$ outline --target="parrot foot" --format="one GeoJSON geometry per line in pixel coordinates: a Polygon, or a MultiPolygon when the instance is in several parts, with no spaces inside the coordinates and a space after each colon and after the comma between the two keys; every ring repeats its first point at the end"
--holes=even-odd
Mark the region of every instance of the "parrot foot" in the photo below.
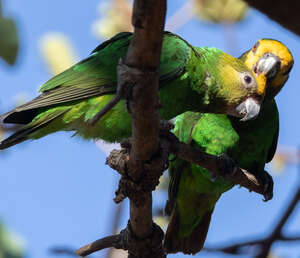
{"type": "MultiPolygon", "coordinates": [[[[179,147],[179,142],[178,138],[170,131],[174,129],[174,123],[173,125],[172,121],[164,120],[160,120],[159,130],[161,130],[159,132],[161,139],[160,145],[161,149],[167,152],[168,157],[171,152],[173,154],[171,159],[169,156],[168,158],[168,162],[171,161],[171,162],[177,159],[177,155],[179,147]],[[175,143],[173,147],[170,150],[170,142],[173,143],[175,143]]],[[[168,163],[167,166],[168,168],[168,163]]]]}
{"type": "Polygon", "coordinates": [[[173,128],[174,130],[174,125],[171,121],[165,120],[160,120],[160,125],[159,127],[161,131],[166,131],[168,132],[172,130],[173,128]]]}
{"type": "Polygon", "coordinates": [[[260,184],[263,186],[264,190],[263,194],[264,196],[264,200],[262,201],[266,202],[272,199],[273,197],[273,188],[274,184],[272,176],[266,171],[261,171],[255,175],[257,178],[260,184]]]}
{"type": "MultiPolygon", "coordinates": [[[[236,165],[235,161],[226,154],[224,153],[223,153],[217,156],[217,165],[219,169],[219,171],[223,171],[221,175],[225,177],[228,175],[229,176],[234,176],[236,172],[236,165]]],[[[217,176],[213,173],[211,173],[211,180],[214,182],[217,176]]]]}

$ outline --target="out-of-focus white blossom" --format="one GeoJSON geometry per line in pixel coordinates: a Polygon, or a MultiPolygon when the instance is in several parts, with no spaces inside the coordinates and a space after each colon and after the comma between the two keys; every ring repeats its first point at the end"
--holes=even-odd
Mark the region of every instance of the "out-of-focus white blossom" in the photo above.
{"type": "Polygon", "coordinates": [[[132,4],[127,0],[112,0],[99,4],[99,12],[100,16],[99,19],[94,22],[92,26],[92,31],[95,36],[99,38],[109,38],[118,33],[124,31],[132,31],[133,29],[131,22],[132,8],[132,4]]]}
{"type": "Polygon", "coordinates": [[[234,23],[243,20],[248,9],[248,5],[242,0],[193,0],[196,11],[196,15],[202,19],[213,22],[218,23],[234,23]]]}
{"type": "Polygon", "coordinates": [[[60,33],[48,33],[42,37],[40,41],[40,45],[41,53],[49,70],[51,74],[55,75],[59,73],[72,66],[78,59],[74,49],[68,38],[64,35],[60,33]]]}
{"type": "Polygon", "coordinates": [[[295,147],[279,146],[274,157],[272,161],[271,166],[272,171],[276,173],[280,173],[283,172],[287,165],[292,164],[300,164],[300,150],[295,147]]]}

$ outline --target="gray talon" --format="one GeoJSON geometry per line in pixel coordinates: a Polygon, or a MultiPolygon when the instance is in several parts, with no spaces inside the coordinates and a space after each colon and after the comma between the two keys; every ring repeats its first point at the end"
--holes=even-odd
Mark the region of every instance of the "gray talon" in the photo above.
{"type": "Polygon", "coordinates": [[[264,184],[264,191],[263,196],[264,194],[264,200],[262,201],[266,202],[272,199],[273,197],[273,188],[274,184],[272,176],[266,171],[263,171],[263,174],[261,176],[262,183],[264,184]]]}

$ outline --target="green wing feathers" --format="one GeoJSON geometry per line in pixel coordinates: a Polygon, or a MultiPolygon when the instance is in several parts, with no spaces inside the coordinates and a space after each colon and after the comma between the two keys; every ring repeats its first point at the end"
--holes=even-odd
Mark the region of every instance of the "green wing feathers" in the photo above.
{"type": "MultiPolygon", "coordinates": [[[[117,78],[117,72],[116,68],[120,58],[125,57],[133,33],[125,32],[119,34],[101,44],[93,51],[89,57],[81,61],[65,71],[55,76],[40,87],[41,95],[29,102],[16,108],[0,117],[4,123],[13,123],[25,125],[22,129],[5,140],[2,144],[2,149],[13,145],[27,139],[38,138],[53,132],[61,130],[76,130],[77,134],[85,138],[101,138],[108,141],[117,141],[130,136],[130,119],[123,100],[97,124],[95,128],[91,128],[86,122],[102,109],[116,92],[117,78]]],[[[185,73],[185,66],[189,59],[191,49],[187,43],[175,35],[167,32],[166,31],[163,43],[163,53],[161,57],[160,74],[160,88],[177,79],[185,73]]]]}
{"type": "Polygon", "coordinates": [[[110,94],[114,93],[114,87],[105,86],[99,87],[78,88],[74,87],[58,87],[50,91],[45,92],[33,100],[7,113],[0,117],[1,120],[5,123],[9,123],[26,124],[31,122],[35,116],[39,113],[39,109],[42,110],[42,108],[51,107],[68,103],[73,103],[77,101],[82,100],[96,96],[102,96],[100,95],[110,94]]]}

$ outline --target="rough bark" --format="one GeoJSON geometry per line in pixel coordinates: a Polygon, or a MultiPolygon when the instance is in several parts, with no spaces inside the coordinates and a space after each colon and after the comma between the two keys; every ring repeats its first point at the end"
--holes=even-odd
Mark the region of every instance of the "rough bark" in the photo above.
{"type": "Polygon", "coordinates": [[[300,20],[299,16],[300,10],[300,1],[296,0],[288,0],[284,1],[272,0],[245,0],[249,5],[257,9],[286,28],[290,30],[300,36],[300,20]]]}

